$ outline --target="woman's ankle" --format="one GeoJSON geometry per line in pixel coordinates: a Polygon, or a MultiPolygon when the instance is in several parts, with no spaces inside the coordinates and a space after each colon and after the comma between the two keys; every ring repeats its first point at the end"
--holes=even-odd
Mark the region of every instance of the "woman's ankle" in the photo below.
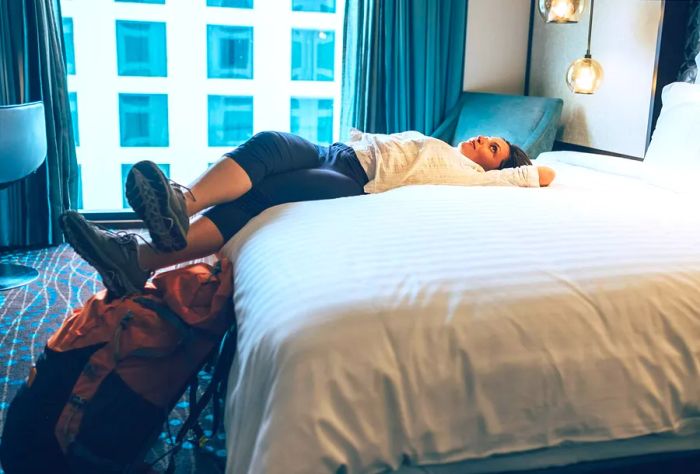
{"type": "Polygon", "coordinates": [[[193,193],[184,193],[185,201],[186,211],[189,218],[190,218],[196,214],[201,211],[199,203],[196,200],[193,193]]]}
{"type": "Polygon", "coordinates": [[[157,271],[160,267],[155,264],[155,250],[148,244],[140,242],[137,248],[137,264],[140,269],[144,271],[157,271]]]}

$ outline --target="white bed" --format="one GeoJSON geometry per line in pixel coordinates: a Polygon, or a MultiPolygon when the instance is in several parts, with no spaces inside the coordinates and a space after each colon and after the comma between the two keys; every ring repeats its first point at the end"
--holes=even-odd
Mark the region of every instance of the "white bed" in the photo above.
{"type": "MultiPolygon", "coordinates": [[[[700,448],[700,194],[694,190],[694,181],[652,172],[637,161],[559,151],[540,156],[538,163],[555,167],[558,178],[547,189],[432,186],[411,186],[375,195],[281,205],[263,212],[227,243],[221,253],[235,263],[234,303],[239,325],[239,354],[231,369],[226,407],[227,473],[379,472],[398,469],[417,473],[411,466],[460,462],[458,472],[486,472],[535,468],[623,456],[700,448]]],[[[433,472],[451,472],[449,466],[433,472]]]]}

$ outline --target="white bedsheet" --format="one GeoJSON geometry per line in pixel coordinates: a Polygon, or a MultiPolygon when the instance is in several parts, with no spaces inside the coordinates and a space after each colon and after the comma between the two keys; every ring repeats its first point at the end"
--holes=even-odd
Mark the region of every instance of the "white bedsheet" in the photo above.
{"type": "Polygon", "coordinates": [[[376,472],[401,465],[445,463],[567,444],[631,438],[653,433],[687,436],[700,433],[700,202],[696,197],[649,183],[637,165],[615,160],[606,174],[600,159],[589,169],[577,154],[557,153],[537,161],[555,167],[559,176],[548,189],[433,186],[412,186],[374,195],[276,206],[254,219],[221,250],[235,265],[234,301],[239,323],[239,355],[232,367],[226,410],[228,473],[300,473],[333,472],[344,465],[348,472],[376,472]]]}

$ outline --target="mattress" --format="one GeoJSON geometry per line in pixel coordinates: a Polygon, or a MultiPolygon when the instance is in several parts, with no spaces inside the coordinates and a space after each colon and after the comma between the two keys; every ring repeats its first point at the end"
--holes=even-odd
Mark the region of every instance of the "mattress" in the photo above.
{"type": "Polygon", "coordinates": [[[558,152],[544,155],[537,161],[556,168],[557,178],[549,188],[409,186],[379,194],[275,206],[255,218],[223,247],[221,254],[234,262],[234,303],[239,325],[239,353],[231,368],[225,411],[228,473],[380,472],[413,466],[471,463],[470,472],[542,467],[647,452],[696,447],[700,426],[700,219],[693,187],[678,188],[675,180],[625,160],[558,152]],[[512,463],[519,456],[529,463],[512,463]]]}

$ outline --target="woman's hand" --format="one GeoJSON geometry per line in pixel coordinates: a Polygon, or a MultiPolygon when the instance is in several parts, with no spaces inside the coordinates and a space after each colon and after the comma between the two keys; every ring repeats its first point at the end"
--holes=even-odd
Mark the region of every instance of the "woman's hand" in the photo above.
{"type": "Polygon", "coordinates": [[[555,176],[555,171],[551,168],[544,166],[537,166],[538,173],[539,177],[539,183],[540,187],[545,187],[549,185],[553,180],[555,176]]]}

